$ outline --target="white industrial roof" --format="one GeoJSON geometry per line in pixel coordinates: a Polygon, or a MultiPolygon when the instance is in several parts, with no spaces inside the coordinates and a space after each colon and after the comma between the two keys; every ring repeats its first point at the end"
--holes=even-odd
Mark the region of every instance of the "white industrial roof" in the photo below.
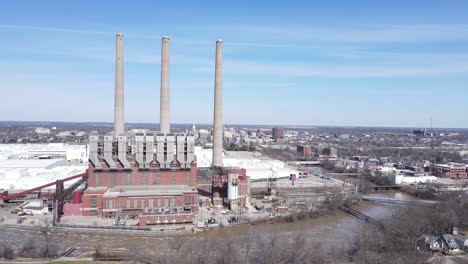
{"type": "Polygon", "coordinates": [[[86,145],[70,145],[62,143],[52,143],[48,144],[0,144],[0,160],[20,158],[29,158],[36,155],[51,155],[56,154],[65,155],[67,160],[76,160],[87,161],[88,158],[86,145]]]}
{"type": "Polygon", "coordinates": [[[5,160],[0,160],[0,170],[3,169],[19,169],[24,168],[28,169],[32,168],[37,169],[50,169],[54,167],[59,166],[65,163],[65,159],[9,159],[5,160]]]}
{"type": "MultiPolygon", "coordinates": [[[[274,177],[285,177],[291,174],[298,174],[298,171],[286,165],[286,163],[279,160],[272,159],[268,157],[262,156],[255,152],[240,151],[238,152],[229,150],[223,158],[223,165],[226,167],[237,167],[246,169],[247,176],[249,176],[253,179],[258,179],[274,177]]],[[[197,167],[210,167],[212,159],[212,149],[204,149],[201,147],[195,147],[195,154],[197,158],[197,167]]]]}
{"type": "Polygon", "coordinates": [[[126,196],[124,197],[133,196],[139,196],[162,195],[181,195],[185,193],[196,193],[197,191],[196,189],[189,186],[183,185],[149,185],[147,186],[119,186],[113,187],[109,189],[104,193],[103,197],[115,197],[126,196]]]}

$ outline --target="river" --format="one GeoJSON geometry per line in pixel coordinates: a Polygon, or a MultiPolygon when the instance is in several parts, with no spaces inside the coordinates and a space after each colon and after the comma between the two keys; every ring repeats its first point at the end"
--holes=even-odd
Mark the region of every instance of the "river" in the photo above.
{"type": "MultiPolygon", "coordinates": [[[[244,225],[236,227],[207,231],[189,235],[151,237],[142,235],[134,237],[129,237],[124,234],[118,235],[67,233],[56,234],[63,248],[70,247],[77,247],[81,253],[92,252],[96,247],[101,246],[105,248],[110,248],[113,252],[118,251],[125,251],[131,247],[151,248],[154,250],[170,250],[172,241],[179,239],[197,241],[203,241],[212,238],[234,237],[239,238],[245,237],[250,234],[268,235],[272,235],[282,240],[292,240],[294,237],[301,236],[309,242],[314,243],[322,248],[325,252],[331,249],[338,250],[347,246],[355,235],[369,224],[343,212],[339,211],[332,214],[310,219],[299,221],[292,223],[284,223],[270,224],[264,223],[252,225],[244,225]]],[[[360,206],[356,207],[357,210],[376,219],[382,219],[390,216],[394,207],[386,205],[380,205],[363,202],[360,206]]],[[[21,242],[17,240],[28,240],[29,235],[21,236],[18,231],[10,231],[4,230],[0,237],[9,238],[5,240],[21,242]]],[[[388,193],[378,193],[373,195],[392,197],[405,197],[405,194],[397,192],[390,192],[388,193]]],[[[33,237],[37,238],[41,236],[37,234],[33,237]]]]}
{"type": "MultiPolygon", "coordinates": [[[[341,248],[345,247],[351,242],[355,235],[370,224],[363,221],[341,211],[338,211],[332,214],[291,223],[264,224],[248,225],[244,225],[239,227],[208,231],[205,235],[209,237],[238,236],[246,236],[251,233],[266,234],[272,234],[284,239],[290,239],[300,235],[305,237],[310,242],[321,246],[323,250],[341,248]]],[[[391,216],[395,206],[381,205],[364,202],[355,208],[363,213],[376,219],[383,219],[391,216]]],[[[374,193],[369,196],[385,197],[403,199],[418,199],[399,192],[387,192],[383,193],[374,193]]]]}

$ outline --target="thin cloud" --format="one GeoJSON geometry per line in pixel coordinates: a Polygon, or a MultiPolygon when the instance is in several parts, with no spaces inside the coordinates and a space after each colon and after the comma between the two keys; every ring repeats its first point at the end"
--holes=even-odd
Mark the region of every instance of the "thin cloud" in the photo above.
{"type": "Polygon", "coordinates": [[[429,24],[427,25],[378,25],[370,27],[364,26],[333,28],[327,28],[299,27],[295,26],[287,27],[274,27],[248,26],[242,29],[252,33],[267,35],[271,38],[276,39],[283,39],[301,41],[313,41],[316,43],[372,43],[376,44],[381,43],[409,43],[429,41],[438,42],[468,40],[468,24],[449,24],[437,25],[429,24]]]}
{"type": "Polygon", "coordinates": [[[96,31],[90,30],[84,30],[74,29],[64,28],[46,27],[36,26],[24,25],[2,24],[0,24],[0,29],[10,29],[19,30],[40,31],[47,31],[52,32],[71,33],[84,34],[93,35],[104,35],[106,36],[110,34],[115,34],[115,32],[96,31]]]}
{"type": "MultiPolygon", "coordinates": [[[[42,31],[62,33],[79,34],[87,35],[104,36],[111,36],[116,34],[116,32],[106,31],[85,30],[81,29],[65,28],[52,27],[36,26],[26,25],[4,24],[0,24],[0,29],[9,29],[27,31],[42,31]]],[[[150,40],[160,40],[164,34],[162,35],[155,34],[154,32],[132,33],[123,33],[125,38],[133,39],[150,40]]],[[[209,42],[209,41],[186,38],[177,38],[180,43],[196,45],[213,45],[214,42],[209,42]]]]}
{"type": "MultiPolygon", "coordinates": [[[[363,66],[357,65],[340,66],[330,65],[310,65],[288,64],[264,64],[255,62],[243,61],[230,61],[225,63],[225,74],[236,74],[248,76],[251,75],[263,75],[287,77],[315,77],[338,78],[382,78],[405,77],[440,76],[468,73],[468,64],[460,64],[424,66],[417,65],[407,66],[396,65],[392,66],[382,65],[363,66]]],[[[205,71],[209,71],[212,69],[204,68],[205,71]]]]}

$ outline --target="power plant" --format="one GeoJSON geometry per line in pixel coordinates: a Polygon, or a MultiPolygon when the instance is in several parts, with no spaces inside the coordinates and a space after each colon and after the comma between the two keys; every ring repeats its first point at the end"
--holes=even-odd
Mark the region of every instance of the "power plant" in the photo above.
{"type": "Polygon", "coordinates": [[[114,130],[106,134],[90,133],[86,151],[87,169],[84,173],[69,175],[58,180],[19,192],[10,194],[6,191],[2,193],[2,199],[7,202],[55,185],[55,194],[48,204],[54,211],[53,223],[58,224],[63,214],[70,215],[94,216],[100,218],[125,218],[138,219],[138,226],[165,224],[187,224],[193,222],[199,207],[199,190],[206,196],[210,196],[212,205],[217,206],[227,205],[234,210],[245,204],[249,190],[249,179],[245,170],[234,166],[223,167],[223,137],[224,133],[223,114],[223,43],[220,39],[216,41],[214,88],[213,139],[212,160],[211,164],[202,168],[204,177],[198,182],[197,158],[195,154],[195,136],[189,133],[171,133],[170,118],[170,38],[165,36],[161,38],[160,131],[126,131],[124,115],[124,37],[122,33],[116,33],[115,71],[114,118],[114,130]],[[67,203],[71,196],[73,203],[67,203]]]}
{"type": "MultiPolygon", "coordinates": [[[[190,134],[172,134],[170,130],[170,56],[169,37],[162,37],[161,59],[160,131],[138,134],[126,132],[124,126],[124,66],[123,35],[119,33],[116,36],[116,55],[114,127],[113,134],[103,135],[93,134],[89,136],[88,188],[83,192],[83,215],[107,218],[113,218],[121,216],[138,216],[140,225],[148,225],[174,223],[189,223],[193,221],[194,214],[198,208],[197,173],[196,158],[194,154],[194,136],[190,134]]],[[[216,47],[214,112],[213,167],[217,168],[222,167],[223,143],[222,96],[222,40],[217,40],[216,47]]]]}

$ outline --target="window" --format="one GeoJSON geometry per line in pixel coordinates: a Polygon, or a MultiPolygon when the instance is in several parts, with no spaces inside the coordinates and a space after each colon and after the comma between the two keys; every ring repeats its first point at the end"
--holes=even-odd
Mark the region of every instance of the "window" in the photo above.
{"type": "Polygon", "coordinates": [[[114,172],[112,172],[111,179],[111,186],[115,186],[116,184],[116,173],[114,172]]]}
{"type": "Polygon", "coordinates": [[[153,199],[149,199],[149,203],[148,207],[150,208],[154,208],[154,200],[153,199]]]}
{"type": "Polygon", "coordinates": [[[188,195],[190,196],[185,196],[185,204],[192,204],[192,196],[188,195]]]}
{"type": "Polygon", "coordinates": [[[146,185],[147,183],[147,176],[146,172],[143,172],[142,179],[142,185],[146,185]]]}
{"type": "Polygon", "coordinates": [[[127,208],[131,208],[130,201],[131,200],[127,200],[126,202],[126,206],[127,208]]]}
{"type": "Polygon", "coordinates": [[[135,199],[134,202],[134,208],[138,208],[138,200],[135,199]]]}
{"type": "Polygon", "coordinates": [[[130,185],[131,185],[131,173],[128,173],[127,176],[127,184],[130,185]]]}
{"type": "Polygon", "coordinates": [[[186,184],[190,186],[190,182],[191,170],[187,170],[186,175],[186,184]]]}
{"type": "Polygon", "coordinates": [[[96,186],[99,186],[100,183],[99,178],[100,180],[100,176],[99,172],[96,172],[95,175],[95,179],[96,183],[95,181],[96,186]]]}
{"type": "Polygon", "coordinates": [[[97,206],[97,196],[93,195],[92,197],[91,195],[91,208],[96,208],[97,206]]]}

